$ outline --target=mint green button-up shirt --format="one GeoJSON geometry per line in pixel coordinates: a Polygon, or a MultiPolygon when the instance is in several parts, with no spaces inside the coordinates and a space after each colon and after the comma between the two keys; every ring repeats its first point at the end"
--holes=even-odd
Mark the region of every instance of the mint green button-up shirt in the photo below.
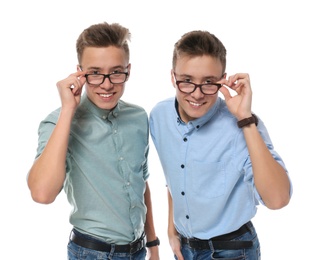
{"type": "MultiPolygon", "coordinates": [[[[66,162],[66,178],[63,186],[69,202],[73,207],[70,216],[70,223],[80,232],[92,235],[109,243],[126,244],[139,238],[143,234],[146,212],[146,207],[144,203],[145,182],[149,176],[147,163],[148,147],[148,117],[144,109],[138,106],[120,101],[113,111],[101,109],[94,105],[84,94],[72,122],[66,162]]],[[[41,154],[54,128],[61,109],[57,109],[46,117],[39,125],[39,143],[37,153],[37,157],[41,154]]]]}

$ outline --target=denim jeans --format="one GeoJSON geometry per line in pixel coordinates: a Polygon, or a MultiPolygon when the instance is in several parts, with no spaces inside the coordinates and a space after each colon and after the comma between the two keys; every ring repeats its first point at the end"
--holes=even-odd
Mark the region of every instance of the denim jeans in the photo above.
{"type": "MultiPolygon", "coordinates": [[[[145,247],[133,254],[127,253],[119,253],[114,252],[114,249],[113,244],[110,252],[106,252],[98,251],[82,247],[78,245],[71,241],[70,240],[67,246],[67,250],[68,260],[145,260],[146,254],[146,249],[145,247]]],[[[84,235],[83,235],[89,238],[91,237],[84,235]]]]}
{"type": "MultiPolygon", "coordinates": [[[[226,260],[261,260],[260,246],[256,231],[254,227],[250,225],[250,231],[232,240],[253,241],[253,246],[250,248],[241,249],[233,250],[198,250],[191,248],[187,244],[183,244],[181,250],[184,260],[215,260],[219,259],[226,260]]],[[[177,259],[176,257],[175,255],[175,259],[177,259]]]]}

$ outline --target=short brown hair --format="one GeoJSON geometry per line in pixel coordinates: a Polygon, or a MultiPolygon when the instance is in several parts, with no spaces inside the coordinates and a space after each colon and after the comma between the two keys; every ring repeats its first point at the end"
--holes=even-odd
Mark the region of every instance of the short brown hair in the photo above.
{"type": "Polygon", "coordinates": [[[92,25],[83,31],[78,38],[76,44],[76,49],[79,63],[80,63],[83,52],[86,47],[105,47],[114,46],[119,48],[123,48],[127,56],[129,62],[130,56],[128,42],[131,38],[131,34],[128,29],[124,27],[117,23],[108,24],[107,22],[92,25]]]}
{"type": "Polygon", "coordinates": [[[220,40],[216,36],[212,34],[207,31],[195,30],[197,31],[192,31],[185,34],[181,37],[179,41],[176,42],[174,46],[172,66],[174,70],[178,57],[184,55],[192,57],[206,55],[216,58],[220,60],[223,67],[223,72],[225,72],[226,66],[226,49],[220,40]]]}

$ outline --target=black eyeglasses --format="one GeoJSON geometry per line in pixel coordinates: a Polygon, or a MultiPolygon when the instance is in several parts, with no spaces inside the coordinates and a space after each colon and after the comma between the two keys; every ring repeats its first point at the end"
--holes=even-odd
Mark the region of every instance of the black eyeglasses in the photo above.
{"type": "Polygon", "coordinates": [[[180,91],[186,94],[190,94],[194,92],[197,88],[200,88],[201,93],[202,93],[205,95],[213,95],[217,93],[218,91],[222,86],[222,84],[210,82],[205,83],[201,84],[196,84],[192,82],[184,81],[178,81],[176,80],[176,76],[174,73],[175,81],[175,82],[177,86],[180,91]]]}
{"type": "Polygon", "coordinates": [[[128,72],[112,72],[114,73],[106,74],[85,74],[86,79],[87,83],[91,84],[92,85],[101,85],[105,80],[107,78],[109,79],[110,83],[115,84],[120,84],[124,83],[127,79],[128,75],[128,72]]]}

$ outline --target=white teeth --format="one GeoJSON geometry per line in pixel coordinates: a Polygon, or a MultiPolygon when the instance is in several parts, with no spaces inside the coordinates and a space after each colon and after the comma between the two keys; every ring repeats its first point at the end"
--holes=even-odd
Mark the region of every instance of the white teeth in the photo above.
{"type": "Polygon", "coordinates": [[[202,105],[203,104],[196,103],[189,101],[190,104],[194,106],[198,106],[197,107],[202,105]]]}
{"type": "Polygon", "coordinates": [[[113,95],[111,94],[98,94],[101,96],[107,98],[113,95]]]}

